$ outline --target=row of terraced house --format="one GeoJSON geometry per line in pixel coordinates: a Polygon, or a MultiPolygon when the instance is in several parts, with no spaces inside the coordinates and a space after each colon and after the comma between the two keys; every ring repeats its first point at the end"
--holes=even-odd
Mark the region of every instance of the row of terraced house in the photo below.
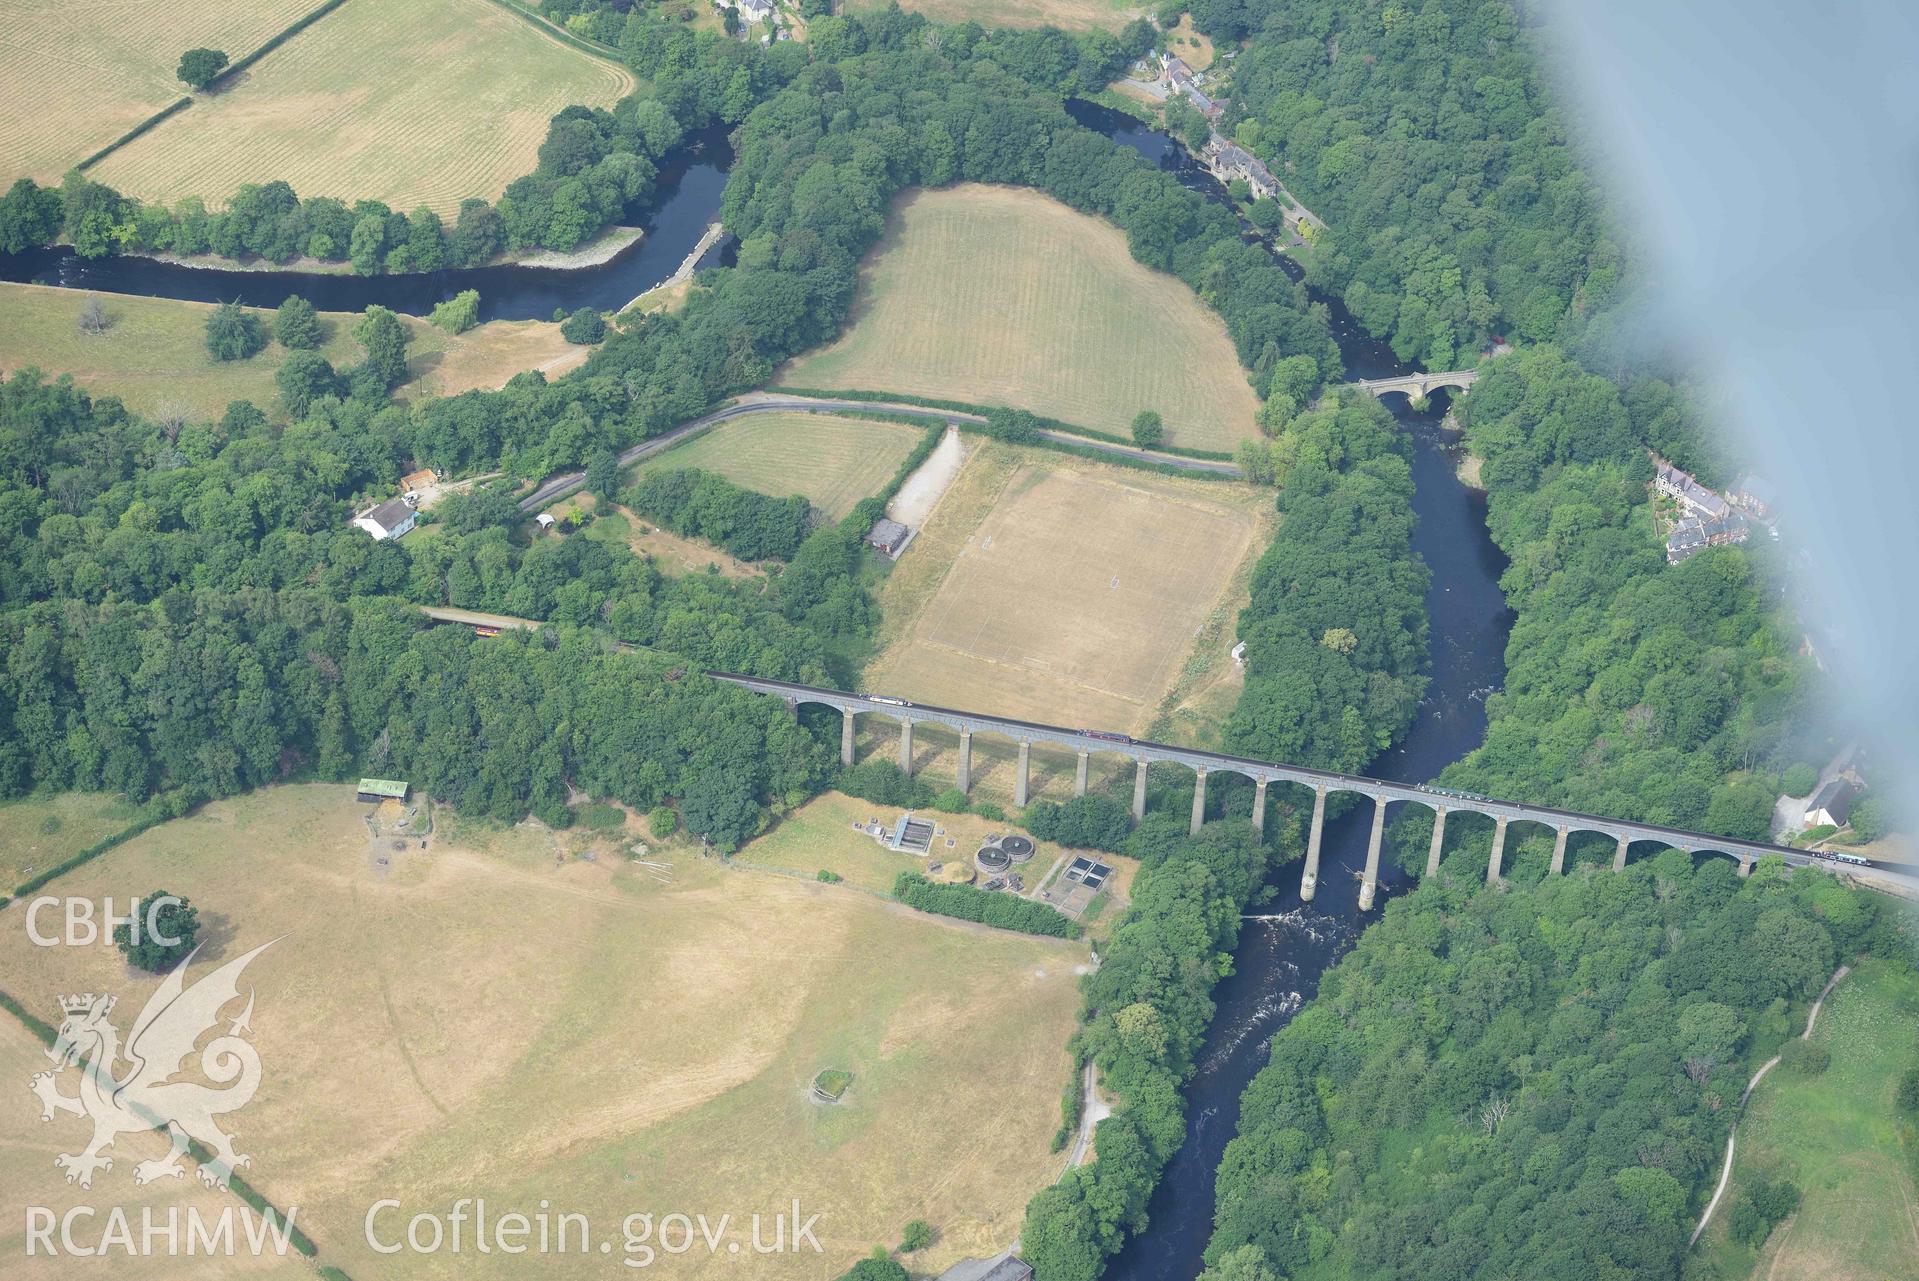
{"type": "Polygon", "coordinates": [[[1771,487],[1756,475],[1747,475],[1738,482],[1727,496],[1702,485],[1694,476],[1655,454],[1652,489],[1674,501],[1675,506],[1666,537],[1668,564],[1677,564],[1709,546],[1743,543],[1750,537],[1754,520],[1770,521],[1775,498],[1771,487]]]}

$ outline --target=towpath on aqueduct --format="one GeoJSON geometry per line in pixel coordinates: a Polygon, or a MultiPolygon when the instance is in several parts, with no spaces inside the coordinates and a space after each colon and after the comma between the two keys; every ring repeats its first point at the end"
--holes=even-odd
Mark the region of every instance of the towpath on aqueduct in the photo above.
{"type": "Polygon", "coordinates": [[[1374,809],[1359,901],[1362,912],[1374,902],[1388,803],[1404,800],[1429,807],[1436,815],[1425,874],[1437,873],[1447,816],[1458,810],[1484,815],[1495,823],[1487,874],[1489,883],[1500,878],[1507,827],[1517,821],[1538,823],[1556,832],[1550,872],[1563,872],[1568,838],[1574,832],[1600,832],[1616,841],[1613,868],[1624,868],[1632,843],[1643,840],[1686,851],[1722,853],[1735,860],[1743,877],[1761,856],[1777,855],[1794,865],[1826,866],[1821,859],[1803,850],[1671,828],[1306,767],[1264,762],[1200,750],[959,710],[710,670],[707,677],[782,698],[795,713],[806,702],[836,708],[842,714],[842,763],[852,765],[857,715],[878,713],[900,725],[900,767],[911,773],[915,724],[936,724],[958,732],[959,750],[956,785],[963,793],[970,788],[972,736],[977,732],[1001,735],[1019,744],[1014,803],[1027,805],[1031,748],[1035,743],[1064,748],[1077,754],[1075,795],[1085,794],[1092,753],[1115,753],[1135,761],[1133,816],[1144,817],[1148,764],[1168,761],[1194,770],[1197,780],[1191,812],[1191,830],[1197,834],[1204,817],[1209,773],[1238,773],[1255,783],[1252,826],[1263,829],[1268,784],[1279,782],[1304,786],[1315,794],[1300,896],[1311,901],[1317,885],[1326,800],[1330,793],[1348,790],[1372,798],[1374,809]]]}

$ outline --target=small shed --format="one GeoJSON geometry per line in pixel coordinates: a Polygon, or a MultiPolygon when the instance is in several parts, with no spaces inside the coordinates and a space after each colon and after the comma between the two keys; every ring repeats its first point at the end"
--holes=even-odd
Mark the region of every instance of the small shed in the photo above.
{"type": "Polygon", "coordinates": [[[979,1277],[977,1281],[1031,1281],[1034,1276],[1034,1269],[1022,1259],[1015,1255],[1008,1255],[979,1277]]]}
{"type": "Polygon", "coordinates": [[[911,537],[912,529],[897,521],[884,517],[876,521],[865,537],[865,541],[892,558],[897,558],[911,537]]]}
{"type": "Polygon", "coordinates": [[[555,518],[549,513],[542,512],[536,518],[536,523],[541,531],[546,531],[551,529],[556,523],[555,518]]]}
{"type": "Polygon", "coordinates": [[[394,498],[378,505],[356,517],[353,523],[367,532],[377,541],[397,539],[413,528],[417,519],[417,510],[401,498],[394,498]]]}
{"type": "Polygon", "coordinates": [[[359,782],[357,790],[357,800],[364,802],[379,802],[387,800],[404,801],[408,795],[409,785],[408,781],[371,778],[362,778],[359,782]]]}
{"type": "Polygon", "coordinates": [[[430,468],[423,468],[402,476],[401,489],[403,493],[416,493],[436,486],[440,482],[436,472],[430,468]]]}

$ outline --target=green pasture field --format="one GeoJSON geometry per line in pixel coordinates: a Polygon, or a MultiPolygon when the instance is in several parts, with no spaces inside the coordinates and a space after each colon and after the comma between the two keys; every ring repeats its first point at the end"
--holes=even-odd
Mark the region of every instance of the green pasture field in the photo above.
{"type": "Polygon", "coordinates": [[[642,464],[637,472],[691,468],[716,472],[744,487],[775,497],[799,494],[835,521],[884,487],[924,435],[924,429],[886,422],[801,413],[749,415],[723,424],[642,464]]]}
{"type": "Polygon", "coordinates": [[[1886,1281],[1919,1276],[1919,1155],[1912,1117],[1897,1112],[1892,1098],[1899,1074],[1919,1063],[1919,977],[1908,967],[1869,958],[1840,984],[1821,1011],[1812,1037],[1832,1054],[1826,1072],[1806,1077],[1775,1067],[1756,1088],[1740,1127],[1733,1180],[1699,1248],[1706,1277],[1760,1281],[1886,1281]],[[1776,1226],[1758,1255],[1728,1239],[1726,1225],[1743,1183],[1755,1176],[1789,1179],[1802,1193],[1798,1212],[1776,1226]]]}

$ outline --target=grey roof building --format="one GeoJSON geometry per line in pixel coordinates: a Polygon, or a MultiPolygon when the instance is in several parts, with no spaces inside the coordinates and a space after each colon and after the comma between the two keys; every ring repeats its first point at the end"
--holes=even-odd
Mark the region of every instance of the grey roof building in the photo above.
{"type": "Polygon", "coordinates": [[[897,558],[904,548],[912,533],[911,528],[889,518],[883,517],[876,521],[863,540],[886,553],[890,557],[897,558]]]}
{"type": "Polygon", "coordinates": [[[1808,827],[1827,825],[1841,828],[1848,822],[1851,807],[1857,791],[1850,781],[1842,777],[1830,779],[1808,802],[1803,817],[1808,827]]]}
{"type": "Polygon", "coordinates": [[[367,532],[378,541],[397,539],[413,528],[417,518],[417,510],[401,498],[394,498],[380,504],[355,518],[353,523],[367,532]]]}

